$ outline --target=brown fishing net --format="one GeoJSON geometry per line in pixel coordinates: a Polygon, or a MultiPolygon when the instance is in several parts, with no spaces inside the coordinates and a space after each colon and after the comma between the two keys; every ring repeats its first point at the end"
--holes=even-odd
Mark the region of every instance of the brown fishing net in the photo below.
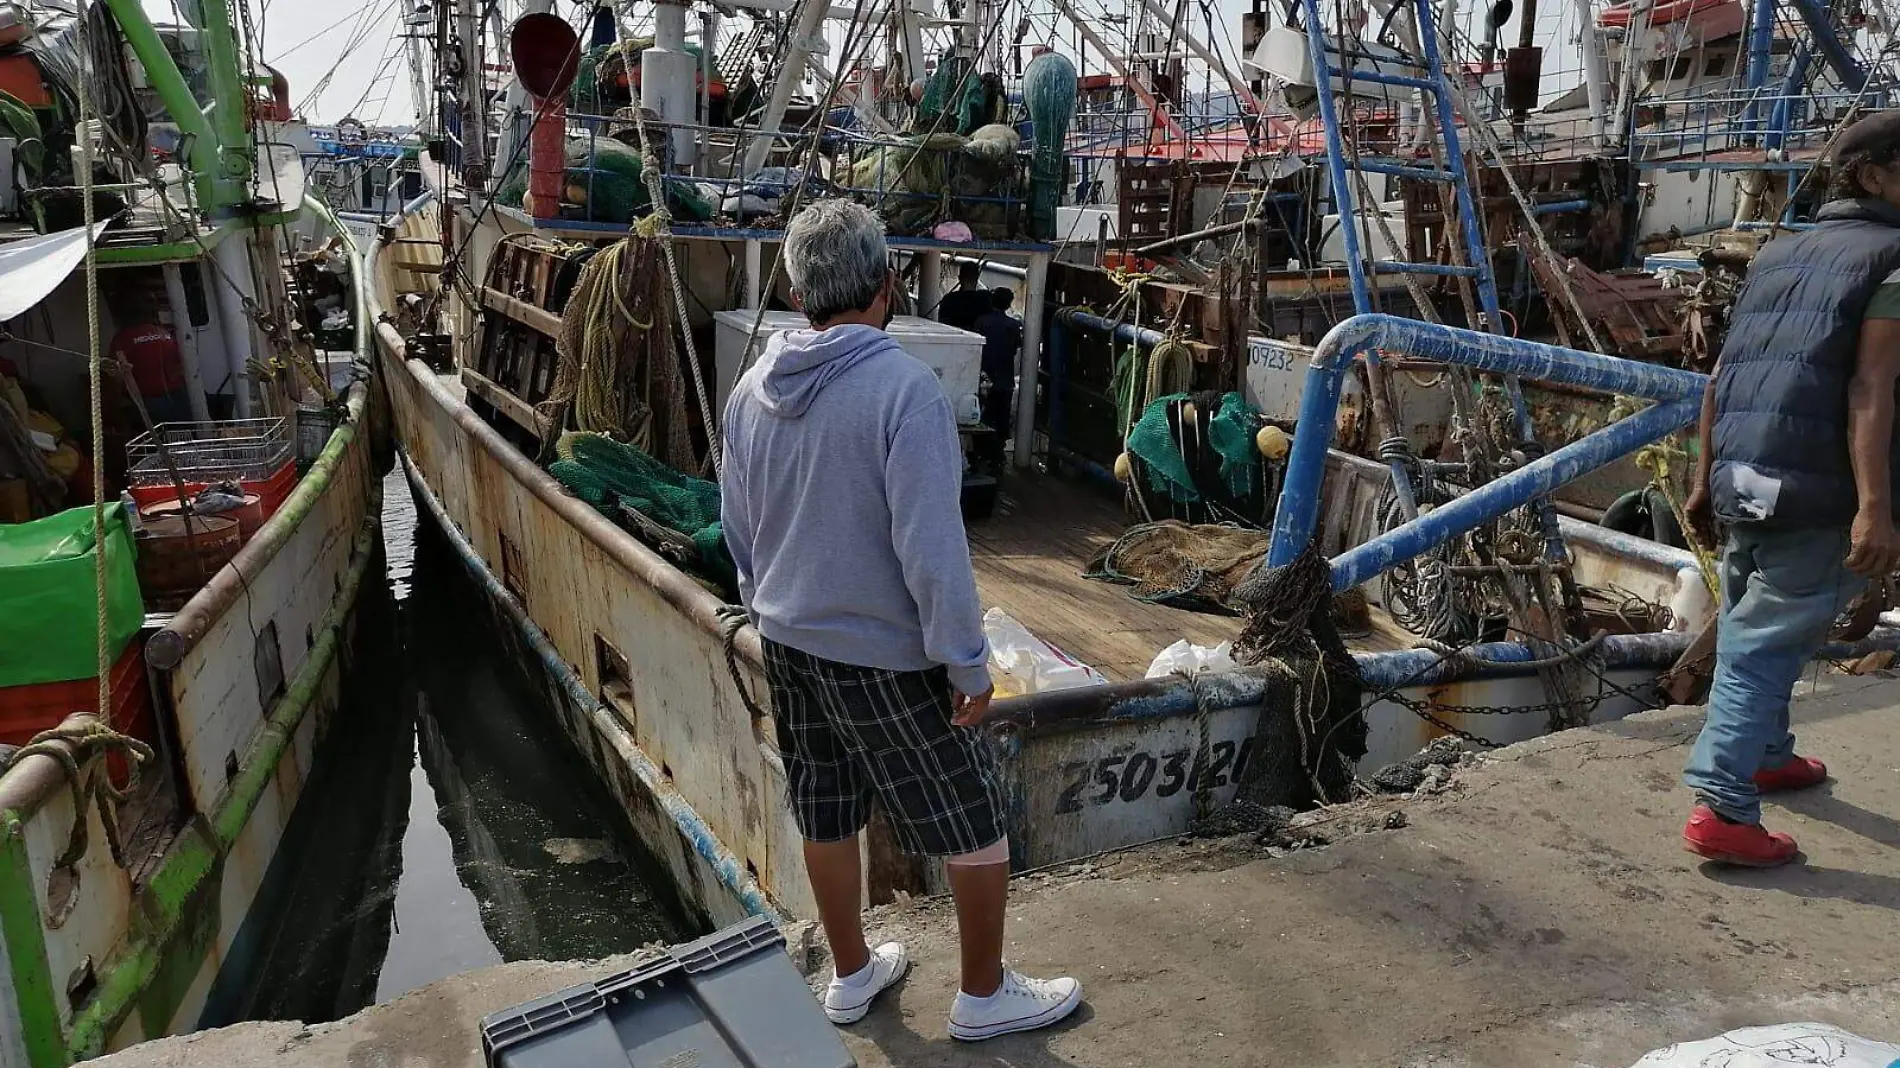
{"type": "Polygon", "coordinates": [[[555,384],[538,410],[558,426],[605,435],[646,452],[678,471],[700,471],[701,458],[694,439],[670,285],[662,251],[656,239],[630,236],[595,253],[582,270],[566,303],[557,347],[560,357],[555,384]]]}
{"type": "Polygon", "coordinates": [[[1173,519],[1133,526],[1093,560],[1085,572],[1086,577],[1133,586],[1131,595],[1140,600],[1199,610],[1232,611],[1239,607],[1229,602],[1237,585],[1265,559],[1269,535],[1261,531],[1221,525],[1190,525],[1173,519]]]}

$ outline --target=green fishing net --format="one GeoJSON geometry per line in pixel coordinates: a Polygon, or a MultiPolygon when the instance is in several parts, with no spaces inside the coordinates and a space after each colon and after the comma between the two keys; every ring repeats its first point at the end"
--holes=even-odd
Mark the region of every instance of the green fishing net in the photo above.
{"type": "MultiPolygon", "coordinates": [[[[570,137],[566,149],[566,189],[564,199],[584,205],[586,218],[591,221],[628,222],[647,213],[650,201],[643,177],[640,150],[611,137],[570,137]]],[[[665,185],[669,209],[676,219],[699,221],[710,219],[714,213],[713,203],[695,186],[675,181],[665,185]]],[[[505,206],[522,208],[528,185],[528,169],[525,158],[517,160],[497,191],[497,199],[505,206]]]]}
{"type": "Polygon", "coordinates": [[[912,130],[923,132],[946,131],[968,136],[985,125],[1006,121],[1008,104],[1000,78],[992,74],[975,77],[966,77],[973,60],[947,51],[927,81],[912,120],[912,130]]]}
{"type": "Polygon", "coordinates": [[[688,539],[698,552],[700,564],[706,575],[730,590],[736,586],[736,571],[723,539],[720,521],[720,497],[718,484],[678,472],[636,448],[596,433],[570,432],[563,435],[556,446],[557,460],[547,469],[566,488],[604,514],[625,521],[624,512],[633,512],[688,539]]]}
{"type": "MultiPolygon", "coordinates": [[[[1192,398],[1189,394],[1178,393],[1159,397],[1148,403],[1127,436],[1127,450],[1142,461],[1151,490],[1187,504],[1203,498],[1177,445],[1169,417],[1171,406],[1192,398]]],[[[1208,421],[1207,440],[1220,459],[1219,472],[1228,492],[1237,499],[1248,495],[1260,460],[1254,440],[1262,421],[1238,392],[1225,393],[1215,414],[1208,421]]],[[[1126,375],[1118,366],[1117,379],[1135,379],[1132,366],[1126,375]]]]}
{"type": "MultiPolygon", "coordinates": [[[[577,65],[575,78],[569,92],[569,106],[580,113],[592,115],[612,115],[617,109],[631,106],[636,95],[637,73],[641,65],[644,51],[654,46],[655,40],[650,35],[592,47],[582,55],[577,65]]],[[[684,50],[698,60],[702,53],[697,45],[687,44],[684,50]]]]}

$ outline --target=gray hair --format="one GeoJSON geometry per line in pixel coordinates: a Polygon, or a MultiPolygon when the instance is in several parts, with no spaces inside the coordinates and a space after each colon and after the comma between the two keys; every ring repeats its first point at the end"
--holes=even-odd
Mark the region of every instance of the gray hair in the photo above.
{"type": "Polygon", "coordinates": [[[783,249],[784,262],[792,287],[812,323],[821,323],[851,312],[867,310],[875,301],[888,276],[887,248],[881,221],[871,210],[850,200],[833,198],[818,201],[801,210],[787,227],[783,249]]]}

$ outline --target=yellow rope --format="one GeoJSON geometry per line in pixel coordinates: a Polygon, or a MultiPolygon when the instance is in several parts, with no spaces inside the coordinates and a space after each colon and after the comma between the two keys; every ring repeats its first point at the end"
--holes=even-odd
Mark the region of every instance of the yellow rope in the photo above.
{"type": "Polygon", "coordinates": [[[1636,465],[1651,475],[1651,486],[1659,490],[1667,502],[1697,562],[1698,568],[1712,596],[1720,603],[1720,586],[1712,549],[1702,545],[1688,518],[1682,502],[1678,500],[1671,477],[1672,459],[1677,456],[1686,457],[1686,453],[1676,445],[1659,442],[1638,450],[1633,458],[1636,465]]]}
{"type": "Polygon", "coordinates": [[[1192,371],[1191,366],[1192,352],[1186,345],[1170,337],[1154,346],[1149,354],[1145,380],[1145,394],[1141,408],[1154,401],[1157,397],[1187,391],[1191,381],[1192,371]]]}

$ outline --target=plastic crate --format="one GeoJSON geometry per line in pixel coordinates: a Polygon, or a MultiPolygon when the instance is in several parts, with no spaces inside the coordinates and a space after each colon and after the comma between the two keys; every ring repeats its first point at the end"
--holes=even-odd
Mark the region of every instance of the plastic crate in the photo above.
{"type": "Polygon", "coordinates": [[[783,938],[770,921],[756,916],[701,940],[677,946],[650,964],[489,1015],[481,1023],[484,1052],[488,1068],[656,1068],[691,1065],[695,1068],[854,1068],[855,1062],[785,950],[783,938]]]}
{"type": "MultiPolygon", "coordinates": [[[[246,478],[237,480],[245,493],[258,495],[263,518],[267,519],[282,506],[296,486],[299,477],[294,460],[287,459],[276,470],[260,478],[246,478]]],[[[142,512],[148,508],[179,500],[179,487],[167,482],[163,484],[129,486],[128,491],[142,512]]],[[[187,497],[194,496],[213,483],[187,481],[182,488],[187,497]]]]}
{"type": "Polygon", "coordinates": [[[284,417],[162,423],[127,444],[128,471],[127,479],[133,489],[150,486],[169,487],[176,481],[192,484],[207,484],[225,481],[255,482],[267,479],[293,459],[293,432],[290,420],[284,417]]]}
{"type": "MultiPolygon", "coordinates": [[[[97,676],[69,681],[0,687],[0,745],[23,746],[42,731],[53,729],[75,712],[98,712],[97,676]]],[[[152,744],[156,741],[153,699],[143,665],[143,640],[135,639],[126,646],[110,670],[111,709],[105,719],[113,729],[152,744]]],[[[124,757],[115,750],[108,758],[113,783],[123,785],[130,774],[124,757]]]]}

